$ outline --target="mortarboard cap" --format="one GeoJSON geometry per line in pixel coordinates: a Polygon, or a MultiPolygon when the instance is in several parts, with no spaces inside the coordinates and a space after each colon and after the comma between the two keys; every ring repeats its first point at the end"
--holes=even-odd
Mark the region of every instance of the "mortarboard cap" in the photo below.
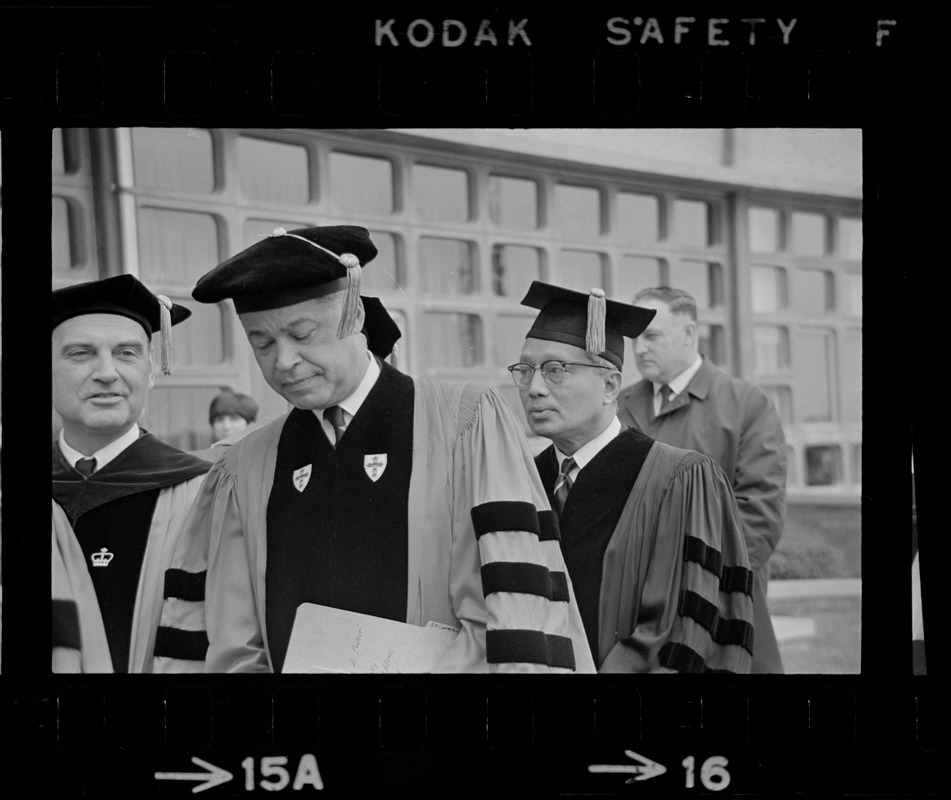
{"type": "Polygon", "coordinates": [[[641,334],[655,314],[653,310],[606,299],[604,291],[595,287],[587,293],[571,290],[534,280],[521,304],[541,310],[526,337],[560,342],[585,349],[589,355],[604,357],[619,369],[623,366],[624,346],[623,337],[635,338],[641,334]]]}
{"type": "Polygon", "coordinates": [[[218,265],[199,280],[192,294],[195,300],[205,303],[215,303],[229,298],[233,300],[238,314],[284,307],[343,290],[347,291],[338,337],[342,338],[356,332],[354,328],[361,268],[375,257],[378,251],[365,228],[354,226],[321,226],[288,231],[281,227],[275,228],[272,234],[218,265]]]}
{"type": "Polygon", "coordinates": [[[171,327],[190,317],[192,312],[183,306],[173,303],[166,295],[155,295],[133,275],[125,274],[117,276],[58,289],[52,292],[52,329],[69,319],[82,315],[99,313],[120,315],[138,322],[150,338],[155,331],[160,331],[162,336],[162,370],[164,374],[171,374],[171,327]]]}

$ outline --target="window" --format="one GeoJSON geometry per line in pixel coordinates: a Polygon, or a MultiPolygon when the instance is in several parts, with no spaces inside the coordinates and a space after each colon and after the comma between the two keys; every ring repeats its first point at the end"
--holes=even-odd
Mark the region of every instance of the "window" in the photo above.
{"type": "Polygon", "coordinates": [[[401,245],[396,235],[388,232],[370,231],[370,236],[378,250],[378,254],[366,270],[362,270],[361,293],[373,296],[391,294],[402,291],[407,285],[401,245]]]}
{"type": "Polygon", "coordinates": [[[559,258],[559,285],[579,291],[586,292],[595,287],[607,289],[603,259],[602,255],[598,253],[573,250],[561,250],[559,258]]]}
{"type": "Polygon", "coordinates": [[[423,220],[446,222],[466,222],[469,218],[469,187],[468,174],[463,170],[438,167],[416,164],[413,169],[414,194],[419,214],[423,220]]]}
{"type": "Polygon", "coordinates": [[[521,299],[533,281],[542,279],[541,260],[541,253],[537,248],[514,245],[495,245],[492,252],[493,294],[521,299]]]}
{"type": "Polygon", "coordinates": [[[615,287],[609,297],[620,302],[630,303],[638,292],[644,289],[663,285],[662,266],[660,259],[632,256],[622,256],[616,274],[615,287]]]}
{"type": "Polygon", "coordinates": [[[183,299],[176,299],[177,303],[186,307],[192,311],[192,315],[184,324],[174,327],[174,356],[176,364],[183,364],[203,366],[218,366],[226,361],[224,338],[225,323],[223,315],[232,313],[226,304],[205,304],[183,299]]]}
{"type": "Polygon", "coordinates": [[[660,207],[658,198],[653,196],[620,191],[617,195],[617,214],[616,237],[620,242],[642,245],[654,244],[660,237],[660,207]]]}
{"type": "Polygon", "coordinates": [[[78,171],[80,164],[78,136],[76,130],[59,128],[52,131],[52,175],[57,176],[62,176],[74,174],[78,171]]]}
{"type": "Polygon", "coordinates": [[[862,444],[855,444],[850,447],[850,460],[851,482],[856,485],[861,484],[862,476],[862,444]]]}
{"type": "Polygon", "coordinates": [[[211,214],[144,207],[139,211],[139,261],[140,277],[144,283],[192,285],[204,274],[219,263],[218,234],[215,218],[211,214]]]}
{"type": "Polygon", "coordinates": [[[826,255],[827,250],[827,235],[826,218],[820,214],[800,212],[793,212],[792,217],[792,249],[797,255],[818,256],[826,255]]]}
{"type": "Polygon", "coordinates": [[[242,247],[246,248],[272,235],[275,229],[280,227],[289,232],[299,228],[308,227],[311,223],[282,220],[273,220],[254,218],[248,218],[243,224],[242,247]]]}
{"type": "Polygon", "coordinates": [[[489,215],[493,224],[505,228],[523,230],[533,230],[538,227],[538,191],[536,182],[531,180],[492,175],[488,182],[489,215]]]}
{"type": "Polygon", "coordinates": [[[330,200],[340,212],[383,216],[391,214],[395,211],[393,165],[388,159],[335,152],[330,155],[330,200]]]}
{"type": "Polygon", "coordinates": [[[594,238],[600,236],[602,223],[601,204],[601,195],[597,189],[586,187],[560,184],[555,186],[555,213],[554,232],[560,238],[594,238]]]}
{"type": "Polygon", "coordinates": [[[790,361],[789,348],[789,334],[787,328],[774,326],[754,325],[753,330],[756,374],[763,375],[788,370],[790,361]]]}
{"type": "Polygon", "coordinates": [[[774,209],[750,207],[749,212],[749,245],[752,253],[774,253],[780,251],[780,213],[774,209]]]}
{"type": "Polygon", "coordinates": [[[673,262],[670,267],[670,286],[689,292],[694,297],[699,310],[712,309],[721,306],[724,302],[723,272],[720,264],[695,261],[684,261],[682,262],[673,262]]]}
{"type": "Polygon", "coordinates": [[[726,365],[727,361],[725,333],[722,326],[705,324],[701,323],[698,327],[699,340],[698,345],[699,352],[710,360],[713,364],[721,367],[726,365]]]}
{"type": "Polygon", "coordinates": [[[441,312],[423,312],[419,337],[420,357],[424,368],[471,368],[482,364],[484,360],[482,325],[481,319],[473,314],[441,312]]]}
{"type": "Polygon", "coordinates": [[[794,276],[795,292],[795,309],[804,314],[823,314],[835,310],[834,276],[831,272],[815,270],[797,270],[794,276]]]}
{"type": "Polygon", "coordinates": [[[788,295],[787,274],[785,269],[777,267],[761,266],[752,266],[751,271],[751,281],[752,309],[754,313],[767,313],[779,311],[785,309],[788,303],[788,295]]]}
{"type": "Polygon", "coordinates": [[[494,342],[493,355],[493,363],[499,367],[503,368],[517,361],[527,334],[531,328],[535,317],[528,315],[506,315],[497,315],[493,325],[494,342]]]}
{"type": "Polygon", "coordinates": [[[156,385],[150,391],[147,405],[138,424],[147,430],[160,435],[162,441],[174,447],[188,451],[202,449],[212,444],[212,431],[209,424],[208,415],[211,402],[220,392],[220,386],[185,387],[156,385]]]}
{"type": "Polygon", "coordinates": [[[793,423],[792,397],[790,388],[786,386],[762,386],[764,390],[771,398],[783,425],[788,426],[793,423]]]}
{"type": "Polygon", "coordinates": [[[832,372],[833,335],[831,331],[810,329],[800,330],[797,336],[797,350],[795,370],[797,381],[797,417],[805,422],[829,422],[833,421],[832,372]]]}
{"type": "Polygon", "coordinates": [[[842,483],[842,455],[841,450],[838,446],[823,445],[805,447],[806,465],[806,483],[810,486],[827,486],[842,483]]]}
{"type": "Polygon", "coordinates": [[[862,257],[863,243],[863,232],[861,219],[844,217],[839,220],[840,244],[840,251],[842,256],[851,260],[860,261],[862,257]]]}
{"type": "Polygon", "coordinates": [[[209,131],[191,128],[132,128],[133,166],[136,186],[193,194],[211,194],[215,188],[215,177],[213,139],[209,131]]]}
{"type": "Polygon", "coordinates": [[[855,273],[847,273],[845,277],[847,301],[847,313],[854,317],[861,318],[863,315],[863,290],[862,275],[855,273]]]}
{"type": "Polygon", "coordinates": [[[236,146],[236,155],[238,178],[244,194],[247,198],[258,203],[267,203],[301,205],[307,204],[310,199],[310,161],[307,149],[303,146],[243,136],[238,136],[236,146]]]}
{"type": "Polygon", "coordinates": [[[848,331],[843,336],[843,356],[840,377],[843,395],[843,421],[848,422],[862,422],[862,364],[863,352],[861,331],[848,331]]]}
{"type": "Polygon", "coordinates": [[[52,201],[52,268],[54,274],[68,274],[70,270],[80,265],[83,259],[79,250],[78,235],[81,228],[77,226],[71,206],[64,198],[53,196],[52,201]]]}
{"type": "Polygon", "coordinates": [[[419,264],[421,288],[424,293],[432,295],[466,295],[475,293],[478,288],[477,276],[474,255],[474,247],[471,243],[459,240],[424,237],[419,240],[419,264]]]}
{"type": "Polygon", "coordinates": [[[687,200],[679,199],[674,202],[675,238],[679,244],[695,247],[706,247],[714,243],[714,233],[712,223],[712,213],[710,204],[702,201],[687,200]]]}

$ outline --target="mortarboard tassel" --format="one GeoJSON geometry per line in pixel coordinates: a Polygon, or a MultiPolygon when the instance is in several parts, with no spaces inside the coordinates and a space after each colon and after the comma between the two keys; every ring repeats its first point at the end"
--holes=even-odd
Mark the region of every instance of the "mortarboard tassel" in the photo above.
{"type": "Polygon", "coordinates": [[[591,288],[588,300],[586,340],[586,350],[589,356],[596,357],[606,350],[605,322],[606,318],[606,301],[605,292],[599,288],[591,288]]]}
{"type": "Polygon", "coordinates": [[[361,276],[361,266],[358,258],[354,254],[348,253],[337,255],[330,250],[310,240],[293,233],[288,233],[284,227],[275,227],[270,235],[274,237],[286,236],[300,240],[333,256],[346,268],[347,285],[342,314],[338,330],[338,339],[345,338],[359,332],[356,322],[360,298],[361,276]]]}
{"type": "Polygon", "coordinates": [[[357,325],[358,308],[360,300],[361,268],[358,258],[354,254],[345,253],[338,256],[338,260],[347,270],[347,285],[342,314],[337,336],[340,340],[360,331],[357,325]]]}
{"type": "Polygon", "coordinates": [[[161,350],[161,368],[164,375],[171,375],[172,351],[172,342],[171,340],[172,332],[171,309],[173,304],[171,299],[164,295],[156,295],[160,305],[160,328],[161,350]]]}

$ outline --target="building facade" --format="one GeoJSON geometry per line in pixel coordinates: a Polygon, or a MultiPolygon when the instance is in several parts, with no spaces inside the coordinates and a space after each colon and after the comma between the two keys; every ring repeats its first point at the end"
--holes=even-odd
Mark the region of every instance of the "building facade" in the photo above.
{"type": "MultiPolygon", "coordinates": [[[[275,228],[347,223],[367,226],[381,254],[364,272],[364,293],[380,296],[404,332],[395,361],[411,375],[494,383],[523,418],[506,366],[515,361],[534,314],[518,303],[534,278],[584,290],[600,285],[612,299],[627,301],[642,287],[666,284],[689,290],[698,300],[704,353],[725,370],[763,385],[778,407],[788,442],[790,512],[814,516],[834,506],[857,534],[862,455],[862,312],[861,133],[854,130],[674,130],[490,129],[322,130],[124,128],[53,130],[52,260],[53,287],[128,272],[193,310],[193,318],[175,330],[175,374],[158,377],[142,424],[165,441],[189,450],[209,444],[208,405],[222,386],[249,393],[260,402],[262,420],[282,414],[286,404],[264,384],[231,308],[192,303],[190,293],[198,276],[275,228]]],[[[638,378],[629,354],[624,384],[638,378]]]]}

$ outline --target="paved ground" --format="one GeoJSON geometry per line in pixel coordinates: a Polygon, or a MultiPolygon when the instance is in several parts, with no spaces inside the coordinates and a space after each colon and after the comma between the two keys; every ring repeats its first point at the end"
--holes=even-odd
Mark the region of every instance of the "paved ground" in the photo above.
{"type": "Polygon", "coordinates": [[[821,581],[776,581],[769,584],[769,604],[786,674],[818,673],[825,674],[859,673],[861,666],[860,656],[861,640],[861,581],[851,580],[821,581]]]}

